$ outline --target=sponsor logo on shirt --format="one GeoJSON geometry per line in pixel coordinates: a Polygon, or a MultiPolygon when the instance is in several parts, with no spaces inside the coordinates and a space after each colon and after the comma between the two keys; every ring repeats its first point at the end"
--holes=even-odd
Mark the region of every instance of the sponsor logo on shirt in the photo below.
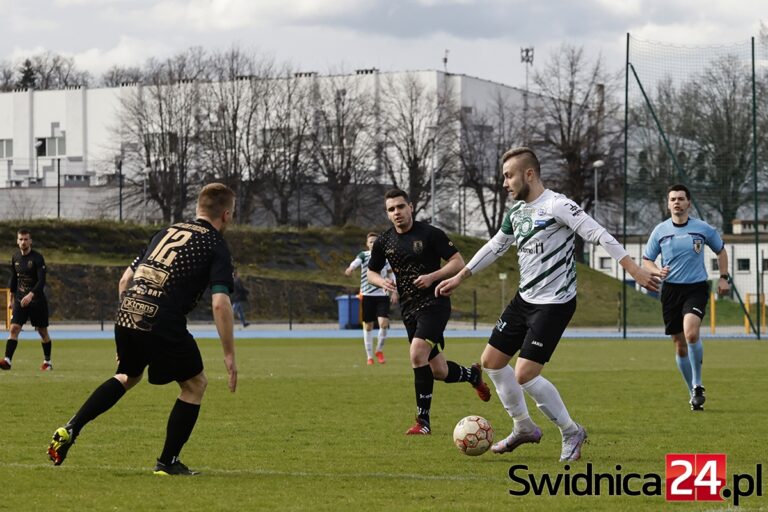
{"type": "Polygon", "coordinates": [[[518,249],[518,253],[535,254],[542,254],[544,251],[544,247],[543,242],[537,242],[531,245],[527,245],[523,247],[518,249]]]}
{"type": "Polygon", "coordinates": [[[138,268],[134,276],[134,281],[143,280],[152,285],[162,288],[169,276],[168,272],[142,264],[138,268]]]}
{"type": "Polygon", "coordinates": [[[126,297],[123,300],[120,307],[121,310],[131,314],[136,314],[147,317],[154,317],[158,310],[158,306],[135,298],[126,297]]]}

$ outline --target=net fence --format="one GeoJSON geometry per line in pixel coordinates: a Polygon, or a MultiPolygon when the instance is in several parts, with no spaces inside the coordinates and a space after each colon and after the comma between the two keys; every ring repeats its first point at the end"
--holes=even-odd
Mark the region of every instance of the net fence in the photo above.
{"type": "MultiPolygon", "coordinates": [[[[734,291],[731,297],[713,297],[709,313],[714,309],[719,316],[713,325],[742,325],[746,308],[750,310],[749,329],[757,335],[759,310],[758,298],[763,291],[768,243],[768,213],[765,200],[768,193],[768,142],[765,137],[768,120],[768,38],[748,39],[730,44],[701,46],[678,45],[642,40],[628,35],[627,64],[627,102],[625,163],[624,234],[630,254],[638,260],[653,228],[669,217],[665,192],[670,185],[681,182],[690,189],[693,203],[691,214],[714,226],[722,235],[728,251],[730,269],[719,269],[716,255],[709,248],[703,247],[709,278],[716,282],[722,272],[732,274],[734,291]],[[744,307],[751,301],[752,308],[744,307]]],[[[625,325],[635,326],[643,308],[626,307],[624,317],[625,325]]]]}

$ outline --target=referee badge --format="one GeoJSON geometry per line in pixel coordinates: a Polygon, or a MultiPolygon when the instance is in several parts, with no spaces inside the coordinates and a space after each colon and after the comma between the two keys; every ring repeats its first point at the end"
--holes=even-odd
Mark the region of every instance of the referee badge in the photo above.
{"type": "Polygon", "coordinates": [[[703,243],[701,239],[694,239],[693,242],[693,246],[694,250],[697,254],[701,253],[703,243]]]}
{"type": "Polygon", "coordinates": [[[413,250],[415,254],[421,254],[423,251],[423,243],[421,240],[417,240],[413,242],[413,250]]]}

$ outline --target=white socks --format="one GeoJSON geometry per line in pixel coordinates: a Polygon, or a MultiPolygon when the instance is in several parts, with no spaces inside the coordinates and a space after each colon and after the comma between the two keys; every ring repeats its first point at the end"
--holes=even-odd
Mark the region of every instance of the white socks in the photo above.
{"type": "Polygon", "coordinates": [[[540,375],[522,385],[522,388],[535,400],[540,411],[558,426],[564,435],[573,433],[579,428],[572,420],[557,390],[553,384],[540,375]]]}
{"type": "Polygon", "coordinates": [[[373,358],[373,331],[364,330],[364,343],[366,354],[369,359],[373,358]]]}
{"type": "Polygon", "coordinates": [[[511,366],[507,365],[500,369],[484,369],[495,386],[497,394],[502,404],[508,413],[514,419],[514,430],[526,432],[532,431],[536,426],[530,418],[522,387],[517,383],[514,370],[511,366]]]}
{"type": "Polygon", "coordinates": [[[380,326],[378,333],[378,342],[376,351],[378,352],[382,352],[384,347],[388,332],[388,328],[381,328],[380,326]]]}

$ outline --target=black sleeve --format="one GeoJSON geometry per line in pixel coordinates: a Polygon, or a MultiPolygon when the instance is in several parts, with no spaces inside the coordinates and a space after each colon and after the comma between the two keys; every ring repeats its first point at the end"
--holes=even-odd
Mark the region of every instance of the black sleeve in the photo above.
{"type": "Polygon", "coordinates": [[[216,286],[225,286],[231,295],[234,290],[234,267],[231,254],[225,241],[222,239],[217,243],[213,249],[213,257],[211,263],[209,278],[209,284],[212,289],[216,286]]]}
{"type": "Polygon", "coordinates": [[[11,275],[9,283],[9,288],[14,295],[16,293],[18,284],[16,271],[14,263],[14,257],[11,257],[11,275]]]}
{"type": "Polygon", "coordinates": [[[368,265],[368,269],[376,272],[380,272],[384,267],[386,263],[386,259],[384,254],[384,250],[380,242],[382,237],[378,237],[374,243],[371,252],[370,259],[368,265]]]}
{"type": "Polygon", "coordinates": [[[137,257],[133,260],[129,266],[135,273],[139,265],[144,258],[148,250],[152,245],[152,243],[157,235],[167,230],[160,230],[155,232],[150,239],[149,243],[141,250],[137,257]]]}
{"type": "Polygon", "coordinates": [[[37,282],[32,291],[36,297],[40,296],[43,292],[46,280],[46,267],[44,259],[42,255],[38,254],[38,257],[34,258],[36,259],[37,282]]]}
{"type": "Polygon", "coordinates": [[[443,260],[447,260],[459,251],[448,237],[445,232],[438,228],[434,228],[432,238],[433,246],[439,255],[443,260]]]}

